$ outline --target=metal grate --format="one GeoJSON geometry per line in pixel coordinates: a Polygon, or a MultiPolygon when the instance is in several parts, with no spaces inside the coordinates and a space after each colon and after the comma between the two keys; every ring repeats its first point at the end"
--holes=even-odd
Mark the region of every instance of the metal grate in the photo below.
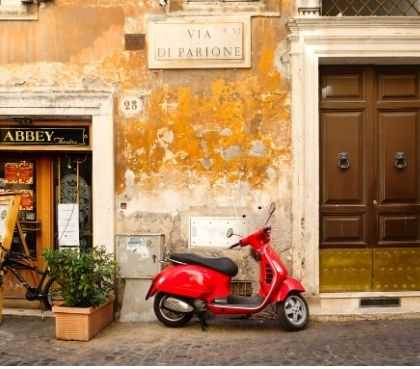
{"type": "Polygon", "coordinates": [[[272,282],[273,278],[273,272],[272,268],[268,265],[266,265],[265,276],[265,280],[267,284],[270,284],[272,282]]]}
{"type": "Polygon", "coordinates": [[[252,286],[252,282],[250,281],[236,280],[231,282],[231,291],[232,295],[237,296],[252,296],[252,291],[253,293],[252,286]]]}
{"type": "Polygon", "coordinates": [[[416,16],[420,15],[420,0],[322,0],[322,16],[336,16],[340,15],[347,16],[416,16]]]}
{"type": "Polygon", "coordinates": [[[360,307],[399,307],[401,306],[401,302],[399,297],[373,297],[369,298],[361,298],[360,303],[360,307]]]}

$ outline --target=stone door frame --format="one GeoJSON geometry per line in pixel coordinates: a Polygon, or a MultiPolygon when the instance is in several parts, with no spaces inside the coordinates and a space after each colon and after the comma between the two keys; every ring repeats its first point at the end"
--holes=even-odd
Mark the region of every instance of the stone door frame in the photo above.
{"type": "Polygon", "coordinates": [[[113,96],[111,91],[96,91],[92,92],[80,91],[63,91],[35,90],[30,91],[14,90],[0,90],[0,117],[21,116],[37,118],[47,117],[52,118],[69,118],[73,119],[82,118],[91,118],[92,176],[93,246],[105,246],[107,251],[114,254],[115,218],[115,197],[114,172],[115,168],[113,106],[113,96]]]}
{"type": "Polygon", "coordinates": [[[292,239],[293,261],[293,274],[302,281],[310,295],[319,295],[319,191],[320,187],[319,168],[319,64],[420,64],[420,17],[323,17],[310,15],[292,18],[288,23],[291,58],[291,77],[292,85],[291,98],[293,157],[293,232],[292,239]]]}

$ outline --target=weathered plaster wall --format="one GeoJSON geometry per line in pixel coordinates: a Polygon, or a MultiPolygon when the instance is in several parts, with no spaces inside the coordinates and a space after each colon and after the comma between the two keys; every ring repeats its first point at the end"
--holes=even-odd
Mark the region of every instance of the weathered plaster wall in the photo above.
{"type": "MultiPolygon", "coordinates": [[[[193,215],[215,216],[222,215],[240,216],[245,213],[251,224],[261,224],[265,209],[258,209],[268,205],[270,201],[276,201],[278,209],[273,224],[274,241],[280,250],[288,250],[291,244],[291,150],[290,87],[288,79],[287,47],[285,22],[293,10],[293,1],[269,2],[270,9],[279,10],[281,5],[281,16],[263,16],[264,12],[252,18],[252,68],[241,70],[173,70],[151,71],[147,69],[146,50],[128,51],[124,50],[124,32],[145,32],[145,17],[149,14],[164,14],[167,10],[161,8],[158,1],[112,0],[56,0],[41,6],[38,21],[24,22],[0,21],[0,87],[22,88],[27,91],[41,87],[56,89],[114,89],[117,107],[119,97],[133,91],[145,93],[145,108],[141,114],[133,118],[125,118],[115,109],[117,233],[134,232],[163,232],[171,249],[182,249],[188,245],[188,216],[193,215]]],[[[237,277],[246,278],[255,274],[246,270],[256,270],[242,260],[248,251],[227,252],[240,262],[243,272],[237,277]]],[[[287,264],[291,265],[289,250],[285,254],[287,264]]]]}

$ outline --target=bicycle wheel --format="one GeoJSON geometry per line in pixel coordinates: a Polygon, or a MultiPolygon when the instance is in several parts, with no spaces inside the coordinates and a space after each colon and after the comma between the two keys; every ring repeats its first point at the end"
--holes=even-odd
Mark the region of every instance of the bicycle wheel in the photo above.
{"type": "Polygon", "coordinates": [[[45,285],[45,287],[42,291],[42,302],[47,310],[51,310],[52,306],[58,304],[63,301],[63,299],[61,291],[61,287],[55,279],[49,279],[45,285]]]}

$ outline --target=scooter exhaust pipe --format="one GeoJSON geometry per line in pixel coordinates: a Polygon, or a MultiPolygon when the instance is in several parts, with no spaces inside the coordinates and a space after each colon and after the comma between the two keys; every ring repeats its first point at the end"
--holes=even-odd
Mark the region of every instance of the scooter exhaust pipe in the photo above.
{"type": "Polygon", "coordinates": [[[181,300],[174,297],[169,297],[164,301],[163,305],[165,308],[171,311],[185,313],[193,312],[195,310],[194,309],[191,305],[186,302],[181,300]]]}

